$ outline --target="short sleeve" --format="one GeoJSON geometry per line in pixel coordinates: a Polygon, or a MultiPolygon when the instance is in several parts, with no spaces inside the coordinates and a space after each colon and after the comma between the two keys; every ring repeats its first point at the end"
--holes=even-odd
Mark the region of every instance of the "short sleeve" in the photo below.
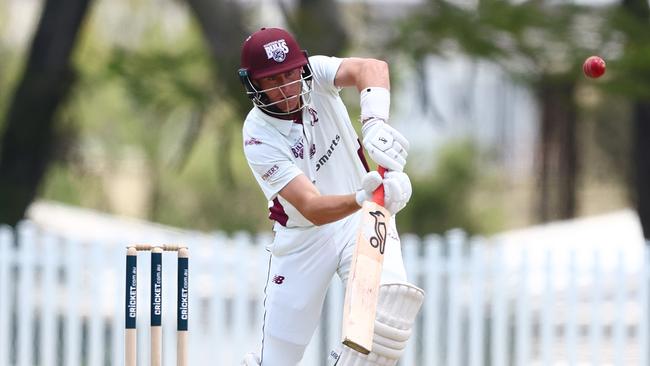
{"type": "Polygon", "coordinates": [[[268,200],[274,199],[277,195],[288,183],[302,172],[295,164],[289,155],[276,146],[261,141],[253,138],[246,141],[244,151],[249,165],[254,175],[264,194],[268,200]]]}
{"type": "Polygon", "coordinates": [[[310,64],[312,71],[316,89],[324,90],[330,92],[338,93],[341,88],[336,87],[334,83],[337,72],[343,60],[342,58],[333,57],[318,55],[309,58],[310,64]]]}

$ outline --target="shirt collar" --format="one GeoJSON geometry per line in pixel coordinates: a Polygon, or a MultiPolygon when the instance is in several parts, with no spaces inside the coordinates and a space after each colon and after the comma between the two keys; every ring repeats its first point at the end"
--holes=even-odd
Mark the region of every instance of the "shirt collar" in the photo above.
{"type": "Polygon", "coordinates": [[[288,136],[291,131],[294,121],[282,119],[275,117],[269,115],[260,110],[256,105],[254,108],[256,114],[266,122],[272,126],[285,136],[288,136]]]}

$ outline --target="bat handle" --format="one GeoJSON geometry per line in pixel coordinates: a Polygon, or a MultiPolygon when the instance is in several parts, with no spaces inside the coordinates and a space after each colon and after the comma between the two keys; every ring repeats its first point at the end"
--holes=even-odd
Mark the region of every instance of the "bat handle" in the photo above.
{"type": "MultiPolygon", "coordinates": [[[[382,183],[373,193],[373,201],[378,204],[382,206],[384,206],[384,187],[382,183]]],[[[378,166],[378,172],[382,178],[384,177],[386,170],[387,172],[386,168],[382,167],[383,166],[378,166]]]]}

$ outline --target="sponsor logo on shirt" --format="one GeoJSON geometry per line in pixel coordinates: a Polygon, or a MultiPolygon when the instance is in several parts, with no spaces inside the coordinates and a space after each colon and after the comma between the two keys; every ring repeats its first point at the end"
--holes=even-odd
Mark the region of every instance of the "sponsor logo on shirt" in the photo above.
{"type": "Polygon", "coordinates": [[[332,361],[337,361],[339,359],[340,355],[336,350],[331,350],[329,355],[329,359],[332,361]]]}
{"type": "Polygon", "coordinates": [[[280,275],[276,275],[273,277],[273,281],[274,283],[279,285],[283,283],[285,279],[285,277],[280,275]]]}
{"type": "Polygon", "coordinates": [[[265,181],[267,180],[275,174],[279,169],[280,168],[276,165],[273,165],[266,173],[262,175],[262,179],[265,181]]]}
{"type": "Polygon", "coordinates": [[[295,158],[298,158],[303,159],[304,157],[304,144],[303,139],[301,136],[291,148],[291,150],[295,158]]]}
{"type": "Polygon", "coordinates": [[[336,147],[340,141],[340,136],[337,134],[335,138],[333,139],[331,144],[326,152],[321,156],[317,162],[316,167],[316,171],[319,171],[321,167],[322,167],[326,164],[333,153],[336,147]]]}
{"type": "Polygon", "coordinates": [[[245,140],[245,146],[254,145],[258,145],[262,144],[262,142],[256,138],[252,137],[254,138],[252,138],[245,140]]]}

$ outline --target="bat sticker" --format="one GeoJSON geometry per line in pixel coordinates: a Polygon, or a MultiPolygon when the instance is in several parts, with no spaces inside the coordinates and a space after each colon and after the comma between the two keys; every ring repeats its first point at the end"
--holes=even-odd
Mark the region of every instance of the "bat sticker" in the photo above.
{"type": "Polygon", "coordinates": [[[384,214],[380,211],[368,212],[374,219],[374,226],[375,236],[371,236],[369,239],[371,246],[375,248],[379,248],[380,253],[384,254],[386,239],[386,234],[387,232],[386,225],[383,219],[381,221],[379,217],[385,218],[384,214]]]}

